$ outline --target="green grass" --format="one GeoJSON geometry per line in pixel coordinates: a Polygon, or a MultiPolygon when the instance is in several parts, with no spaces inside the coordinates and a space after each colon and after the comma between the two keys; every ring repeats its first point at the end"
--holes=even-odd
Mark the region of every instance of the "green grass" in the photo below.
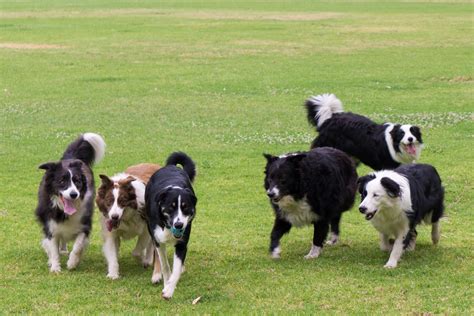
{"type": "MultiPolygon", "coordinates": [[[[238,314],[261,313],[427,313],[474,314],[472,217],[474,166],[473,82],[472,3],[460,1],[369,2],[257,1],[196,1],[138,1],[117,3],[112,1],[0,1],[0,268],[0,310],[4,313],[163,313],[238,314]],[[414,122],[421,125],[426,146],[420,161],[437,166],[446,188],[446,217],[443,221],[440,246],[431,246],[428,227],[421,227],[416,252],[406,253],[397,269],[388,271],[382,267],[388,257],[378,249],[378,234],[355,209],[343,217],[341,244],[325,248],[322,256],[313,262],[302,259],[310,248],[312,229],[295,229],[282,240],[282,260],[272,262],[267,253],[273,215],[263,189],[263,151],[276,154],[307,149],[316,132],[307,124],[301,103],[309,94],[335,92],[349,110],[382,121],[414,122]],[[171,151],[184,150],[198,163],[198,174],[195,185],[199,201],[184,274],[171,302],[160,299],[161,286],[151,286],[151,270],[145,271],[129,256],[134,242],[123,242],[121,254],[121,280],[107,280],[96,211],[91,243],[78,270],[51,276],[40,244],[41,232],[34,217],[37,187],[42,175],[37,166],[42,162],[58,159],[69,142],[86,130],[103,134],[108,147],[104,161],[95,168],[95,175],[116,173],[137,162],[163,162],[171,151]],[[203,296],[198,305],[190,304],[197,296],[203,296]]],[[[367,167],[358,168],[359,175],[370,171],[367,167]]]]}

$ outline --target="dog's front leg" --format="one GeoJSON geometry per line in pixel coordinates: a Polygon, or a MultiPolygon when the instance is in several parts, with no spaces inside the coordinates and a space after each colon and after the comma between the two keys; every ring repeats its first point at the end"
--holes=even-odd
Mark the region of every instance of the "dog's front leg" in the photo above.
{"type": "Polygon", "coordinates": [[[283,235],[289,232],[292,226],[290,223],[286,221],[281,219],[277,216],[275,219],[273,228],[271,234],[270,241],[270,245],[269,249],[271,257],[274,259],[279,259],[281,254],[280,241],[283,235]]]}
{"type": "Polygon", "coordinates": [[[182,269],[187,250],[187,245],[179,244],[175,246],[175,251],[173,265],[173,271],[168,281],[164,281],[164,288],[162,292],[162,297],[166,299],[170,299],[174,292],[182,272],[182,269]]]}
{"type": "Polygon", "coordinates": [[[381,233],[380,234],[380,249],[383,251],[389,251],[392,249],[392,245],[390,243],[389,236],[385,234],[381,233]]]}
{"type": "Polygon", "coordinates": [[[403,240],[404,242],[404,235],[402,234],[402,235],[397,237],[395,241],[388,262],[383,266],[386,268],[396,268],[399,260],[403,252],[404,245],[403,240]]]}
{"type": "Polygon", "coordinates": [[[151,280],[152,284],[156,284],[160,282],[162,277],[162,274],[160,261],[158,252],[153,247],[153,243],[150,252],[152,253],[153,257],[154,268],[153,271],[151,280]]]}
{"type": "Polygon", "coordinates": [[[114,280],[119,278],[118,250],[119,242],[118,237],[116,237],[112,234],[106,234],[104,237],[104,242],[103,249],[104,255],[106,258],[108,266],[108,273],[106,277],[114,280]]]}
{"type": "Polygon", "coordinates": [[[42,243],[43,247],[45,250],[48,256],[48,263],[50,266],[50,272],[52,272],[57,273],[61,271],[59,253],[59,238],[53,236],[53,237],[49,238],[45,238],[42,243]]]}
{"type": "Polygon", "coordinates": [[[87,245],[88,243],[88,238],[84,232],[81,232],[76,238],[67,263],[67,266],[69,270],[76,268],[80,261],[81,256],[84,249],[87,245]]]}

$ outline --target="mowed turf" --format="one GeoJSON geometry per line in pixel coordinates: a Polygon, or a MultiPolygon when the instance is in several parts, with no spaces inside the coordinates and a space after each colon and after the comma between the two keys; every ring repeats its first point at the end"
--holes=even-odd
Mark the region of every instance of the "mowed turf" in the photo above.
{"type": "MultiPolygon", "coordinates": [[[[286,1],[253,3],[241,1],[162,2],[144,1],[116,4],[111,1],[37,1],[16,3],[0,1],[0,310],[4,313],[107,313],[247,314],[252,313],[430,313],[473,314],[473,194],[474,164],[472,4],[468,2],[340,2],[286,1]],[[316,132],[307,124],[302,104],[309,95],[332,91],[343,101],[346,110],[369,116],[379,122],[387,121],[420,124],[426,146],[420,161],[437,167],[446,189],[446,216],[442,221],[442,237],[438,247],[431,244],[429,227],[420,227],[416,251],[405,254],[396,270],[382,268],[389,256],[378,249],[378,234],[357,210],[359,196],[353,209],[343,217],[341,243],[325,248],[321,257],[310,261],[302,259],[311,246],[312,228],[295,229],[282,239],[282,259],[275,262],[268,257],[268,242],[274,217],[263,188],[264,152],[275,154],[307,149],[316,132]],[[113,281],[106,279],[106,265],[102,253],[97,209],[90,244],[77,271],[68,272],[65,266],[66,258],[62,258],[63,273],[50,275],[40,241],[43,237],[34,216],[37,187],[43,173],[36,167],[41,163],[59,158],[67,145],[82,132],[98,132],[108,144],[105,160],[94,168],[97,184],[101,173],[111,175],[139,162],[163,163],[172,150],[186,151],[199,166],[195,186],[199,200],[185,270],[171,302],[161,299],[162,284],[151,286],[151,270],[140,267],[130,255],[134,242],[122,242],[120,265],[121,279],[113,281]],[[199,296],[199,304],[191,304],[199,296]]],[[[370,170],[362,165],[357,171],[362,175],[370,170]]]]}

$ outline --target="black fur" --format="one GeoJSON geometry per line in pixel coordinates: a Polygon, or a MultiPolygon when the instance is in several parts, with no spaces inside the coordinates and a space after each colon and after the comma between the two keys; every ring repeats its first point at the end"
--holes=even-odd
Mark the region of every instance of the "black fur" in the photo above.
{"type": "Polygon", "coordinates": [[[186,204],[186,208],[182,208],[183,215],[192,217],[185,229],[182,237],[178,238],[175,246],[176,254],[184,263],[193,219],[195,215],[197,200],[192,185],[196,172],[195,164],[189,156],[181,152],[177,152],[170,155],[165,166],[154,173],[147,184],[145,193],[146,211],[146,218],[149,231],[156,247],[159,247],[160,242],[154,237],[154,232],[157,227],[164,229],[171,229],[173,225],[171,222],[177,213],[177,206],[176,204],[178,196],[181,196],[181,202],[186,204]],[[177,164],[183,165],[183,169],[176,167],[177,164]]]}
{"type": "Polygon", "coordinates": [[[274,251],[279,245],[281,237],[295,225],[314,225],[313,245],[322,247],[327,235],[330,223],[333,233],[339,235],[339,223],[343,212],[349,210],[353,204],[357,185],[357,174],[352,161],[346,154],[339,150],[327,147],[322,147],[306,152],[302,152],[280,157],[264,154],[267,161],[265,169],[265,176],[264,185],[275,213],[275,222],[271,233],[270,252],[274,251]],[[282,208],[282,202],[285,197],[291,196],[298,203],[305,199],[311,210],[317,217],[315,221],[289,222],[292,220],[282,208]]]}
{"type": "MultiPolygon", "coordinates": [[[[314,99],[308,99],[305,104],[307,112],[307,118],[310,123],[317,127],[318,135],[311,144],[311,149],[318,147],[322,147],[327,146],[339,149],[375,170],[390,169],[394,169],[402,164],[398,161],[394,160],[390,153],[385,137],[385,130],[391,125],[387,124],[378,124],[363,116],[349,112],[340,112],[334,113],[318,127],[319,120],[317,114],[321,107],[319,104],[315,103],[314,99]]],[[[390,134],[395,152],[400,153],[400,142],[404,135],[404,131],[400,129],[401,125],[395,124],[390,134]]],[[[411,126],[410,131],[416,138],[420,144],[422,143],[421,132],[417,126],[411,126]]]]}

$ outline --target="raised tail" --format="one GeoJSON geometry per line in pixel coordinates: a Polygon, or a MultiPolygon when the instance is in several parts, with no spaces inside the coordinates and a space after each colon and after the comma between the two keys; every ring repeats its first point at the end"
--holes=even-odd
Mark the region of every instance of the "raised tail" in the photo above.
{"type": "Polygon", "coordinates": [[[313,96],[306,100],[305,105],[307,112],[307,117],[308,121],[318,129],[327,120],[331,118],[334,113],[338,113],[343,112],[343,108],[342,103],[334,94],[322,94],[317,96],[313,96]]]}
{"type": "Polygon", "coordinates": [[[196,167],[194,162],[188,155],[183,152],[173,152],[168,158],[166,162],[166,165],[175,165],[179,164],[181,165],[191,181],[192,183],[194,179],[196,174],[196,167]]]}
{"type": "Polygon", "coordinates": [[[103,159],[105,153],[105,149],[106,145],[103,139],[100,135],[93,133],[85,133],[77,138],[76,140],[69,145],[63,155],[62,159],[78,159],[90,166],[99,162],[103,159]]]}

